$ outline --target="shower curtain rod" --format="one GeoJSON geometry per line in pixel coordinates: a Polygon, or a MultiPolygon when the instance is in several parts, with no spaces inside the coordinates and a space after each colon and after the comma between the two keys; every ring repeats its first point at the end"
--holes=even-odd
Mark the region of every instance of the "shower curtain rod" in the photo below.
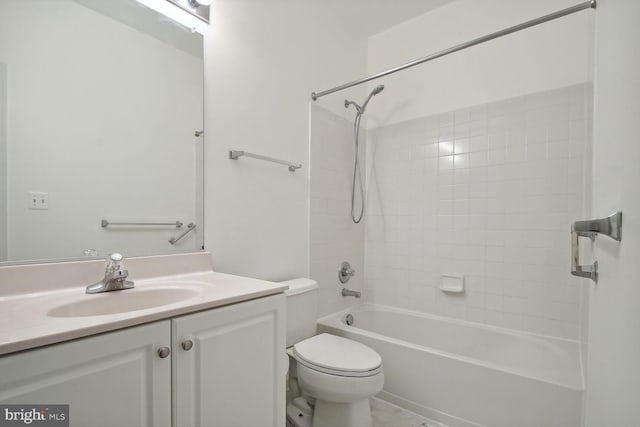
{"type": "Polygon", "coordinates": [[[447,55],[518,31],[531,27],[590,8],[595,9],[597,4],[596,0],[590,0],[562,10],[495,32],[429,55],[412,61],[391,69],[375,74],[326,90],[319,92],[312,92],[311,97],[314,102],[320,97],[386,76],[403,70],[447,55]]]}

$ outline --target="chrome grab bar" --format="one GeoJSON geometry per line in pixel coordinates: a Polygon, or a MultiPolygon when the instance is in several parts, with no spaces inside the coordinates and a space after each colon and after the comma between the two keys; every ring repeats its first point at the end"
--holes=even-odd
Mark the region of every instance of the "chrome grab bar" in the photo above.
{"type": "Polygon", "coordinates": [[[302,166],[301,164],[293,163],[286,161],[274,158],[239,150],[229,150],[229,159],[236,160],[240,157],[244,156],[257,159],[276,163],[288,166],[289,171],[293,172],[297,169],[301,168],[302,166]]]}
{"type": "Polygon", "coordinates": [[[112,222],[102,218],[101,223],[101,227],[106,228],[110,226],[173,226],[177,228],[181,228],[184,224],[180,221],[170,222],[112,222]]]}
{"type": "Polygon", "coordinates": [[[607,217],[601,219],[578,221],[574,222],[571,227],[571,274],[575,276],[589,278],[596,283],[598,282],[598,262],[596,261],[590,265],[580,265],[579,237],[586,237],[590,239],[593,244],[597,235],[602,234],[612,238],[617,241],[621,241],[622,212],[617,212],[607,217]]]}
{"type": "Polygon", "coordinates": [[[187,225],[187,230],[185,231],[177,237],[172,237],[168,240],[170,244],[174,245],[184,238],[185,236],[191,232],[196,229],[196,224],[192,222],[187,225]]]}

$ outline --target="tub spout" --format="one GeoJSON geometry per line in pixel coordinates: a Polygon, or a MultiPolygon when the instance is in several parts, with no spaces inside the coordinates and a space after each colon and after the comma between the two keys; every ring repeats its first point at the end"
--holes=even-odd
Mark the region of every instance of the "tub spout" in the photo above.
{"type": "Polygon", "coordinates": [[[346,288],[342,288],[342,296],[353,296],[357,298],[360,298],[361,296],[361,292],[352,290],[346,288]]]}

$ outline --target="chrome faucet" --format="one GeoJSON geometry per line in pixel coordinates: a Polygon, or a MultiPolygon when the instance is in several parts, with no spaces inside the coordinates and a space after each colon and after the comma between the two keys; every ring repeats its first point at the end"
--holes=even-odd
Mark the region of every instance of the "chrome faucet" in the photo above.
{"type": "Polygon", "coordinates": [[[342,288],[342,293],[341,291],[342,296],[353,296],[356,298],[360,298],[361,296],[361,292],[352,290],[346,288],[342,288]]]}
{"type": "Polygon", "coordinates": [[[100,281],[86,287],[86,293],[91,294],[130,289],[134,287],[134,282],[126,280],[128,276],[128,271],[123,269],[124,257],[118,253],[113,253],[106,259],[107,263],[105,271],[105,277],[100,281]]]}

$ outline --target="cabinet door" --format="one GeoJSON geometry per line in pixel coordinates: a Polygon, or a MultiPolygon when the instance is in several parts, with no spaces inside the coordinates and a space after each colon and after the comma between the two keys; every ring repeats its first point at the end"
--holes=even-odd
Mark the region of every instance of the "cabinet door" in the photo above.
{"type": "Polygon", "coordinates": [[[169,426],[171,421],[170,404],[171,358],[159,358],[157,351],[161,347],[170,345],[170,320],[150,324],[13,354],[0,358],[0,404],[70,404],[70,426],[84,427],[101,426],[117,427],[150,426],[169,426]]]}
{"type": "Polygon", "coordinates": [[[283,294],[254,300],[177,318],[172,321],[174,404],[174,425],[182,427],[270,427],[282,427],[285,423],[284,413],[285,409],[285,302],[283,294]],[[186,351],[181,344],[188,340],[193,342],[193,347],[186,351]]]}

